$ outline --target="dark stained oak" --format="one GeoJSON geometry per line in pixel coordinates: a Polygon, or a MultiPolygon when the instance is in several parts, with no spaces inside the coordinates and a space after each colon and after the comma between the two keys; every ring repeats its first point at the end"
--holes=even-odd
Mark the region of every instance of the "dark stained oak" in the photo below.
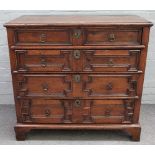
{"type": "Polygon", "coordinates": [[[11,69],[17,120],[15,127],[16,140],[25,140],[28,132],[35,129],[59,129],[78,130],[82,129],[103,130],[121,130],[130,135],[132,140],[136,141],[140,140],[141,127],[139,123],[139,119],[145,69],[150,27],[154,24],[138,16],[96,16],[90,15],[84,16],[48,16],[23,16],[9,22],[4,25],[7,29],[11,69]]]}

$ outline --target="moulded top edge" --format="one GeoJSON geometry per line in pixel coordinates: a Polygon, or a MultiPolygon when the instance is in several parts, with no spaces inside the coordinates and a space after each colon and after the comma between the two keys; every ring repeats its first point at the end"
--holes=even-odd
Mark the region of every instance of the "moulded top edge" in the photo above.
{"type": "Polygon", "coordinates": [[[11,27],[20,26],[18,27],[27,26],[73,26],[79,26],[90,25],[98,26],[119,25],[141,25],[152,26],[153,24],[154,23],[150,22],[143,18],[138,16],[116,15],[105,16],[101,15],[53,15],[55,16],[51,15],[25,15],[27,16],[22,16],[11,21],[3,25],[6,27],[11,27]]]}

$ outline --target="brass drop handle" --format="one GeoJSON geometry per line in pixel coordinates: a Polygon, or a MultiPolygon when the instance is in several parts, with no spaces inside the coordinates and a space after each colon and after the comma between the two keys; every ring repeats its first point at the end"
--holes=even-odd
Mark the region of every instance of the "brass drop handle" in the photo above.
{"type": "Polygon", "coordinates": [[[115,34],[111,33],[111,35],[110,33],[108,39],[110,42],[115,41],[115,34]]]}
{"type": "Polygon", "coordinates": [[[112,90],[113,88],[113,87],[112,83],[108,83],[106,86],[107,91],[108,90],[112,90]]]}
{"type": "Polygon", "coordinates": [[[45,63],[41,63],[41,65],[43,68],[47,66],[47,64],[45,63]]]}
{"type": "Polygon", "coordinates": [[[75,59],[80,59],[80,54],[81,56],[80,51],[81,50],[74,50],[73,55],[75,59]]]}
{"type": "Polygon", "coordinates": [[[81,79],[81,77],[78,73],[77,75],[74,75],[74,80],[76,83],[80,83],[81,79]]]}
{"type": "Polygon", "coordinates": [[[109,59],[108,61],[108,65],[111,66],[113,66],[113,64],[114,66],[113,59],[109,59]]]}
{"type": "Polygon", "coordinates": [[[44,91],[48,91],[48,84],[47,83],[43,83],[42,86],[42,87],[44,91]]]}
{"type": "Polygon", "coordinates": [[[111,110],[109,109],[108,108],[105,112],[105,116],[108,117],[112,116],[111,115],[111,110]]]}
{"type": "Polygon", "coordinates": [[[46,42],[46,34],[41,34],[40,37],[40,42],[42,43],[46,42]]]}
{"type": "Polygon", "coordinates": [[[41,64],[42,67],[46,67],[47,65],[46,58],[44,57],[42,57],[40,58],[41,64]]]}
{"type": "Polygon", "coordinates": [[[74,105],[76,107],[80,107],[81,105],[81,101],[79,100],[75,100],[74,105]]]}
{"type": "Polygon", "coordinates": [[[75,37],[73,38],[79,39],[81,35],[81,30],[75,30],[73,36],[75,37]]]}
{"type": "Polygon", "coordinates": [[[51,112],[49,109],[45,109],[44,113],[46,117],[47,115],[47,117],[50,116],[51,112]]]}

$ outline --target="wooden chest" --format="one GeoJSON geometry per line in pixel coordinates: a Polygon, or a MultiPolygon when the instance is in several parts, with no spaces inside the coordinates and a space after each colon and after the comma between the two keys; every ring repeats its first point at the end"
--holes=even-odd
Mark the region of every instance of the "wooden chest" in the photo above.
{"type": "Polygon", "coordinates": [[[23,16],[3,25],[7,28],[9,49],[15,101],[17,119],[17,123],[15,127],[16,136],[17,140],[25,140],[27,132],[33,129],[83,129],[106,130],[121,130],[127,132],[134,140],[139,141],[141,128],[139,122],[139,116],[145,68],[147,51],[149,36],[149,31],[152,24],[144,19],[136,16],[23,16]]]}

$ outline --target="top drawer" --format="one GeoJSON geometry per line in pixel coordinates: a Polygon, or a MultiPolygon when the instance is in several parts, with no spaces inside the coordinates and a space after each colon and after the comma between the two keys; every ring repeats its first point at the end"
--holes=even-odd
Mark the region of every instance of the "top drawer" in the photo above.
{"type": "Polygon", "coordinates": [[[94,46],[101,45],[99,46],[110,45],[137,45],[141,44],[141,29],[135,29],[127,28],[123,29],[115,28],[95,28],[97,27],[90,28],[86,27],[83,27],[79,28],[61,28],[41,29],[20,29],[15,31],[15,43],[21,45],[57,45],[55,46],[66,45],[70,46],[74,45],[79,46],[77,45],[83,46],[81,45],[88,46],[94,46]]]}

